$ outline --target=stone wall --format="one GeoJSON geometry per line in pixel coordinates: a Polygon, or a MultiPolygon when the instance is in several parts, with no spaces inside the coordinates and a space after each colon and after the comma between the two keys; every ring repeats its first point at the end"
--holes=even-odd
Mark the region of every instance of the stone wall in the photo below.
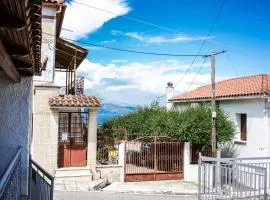
{"type": "Polygon", "coordinates": [[[59,114],[57,109],[50,109],[49,102],[49,98],[58,95],[59,87],[47,86],[35,86],[35,91],[33,97],[33,139],[31,149],[33,159],[39,163],[43,168],[53,175],[57,166],[58,141],[58,120],[59,114]]]}
{"type": "Polygon", "coordinates": [[[22,183],[21,181],[22,189],[22,194],[27,194],[28,179],[29,153],[29,143],[31,132],[31,127],[32,123],[31,119],[32,111],[32,86],[33,84],[32,77],[22,77],[21,82],[19,83],[15,83],[10,79],[2,72],[0,72],[0,112],[1,110],[0,119],[0,177],[8,166],[9,162],[12,160],[20,146],[23,148],[22,153],[21,161],[22,173],[22,183]]]}
{"type": "Polygon", "coordinates": [[[101,178],[107,178],[110,183],[115,182],[120,182],[121,180],[121,173],[122,173],[121,171],[123,170],[123,166],[117,165],[98,165],[97,168],[97,172],[100,172],[101,176],[101,178]]]}

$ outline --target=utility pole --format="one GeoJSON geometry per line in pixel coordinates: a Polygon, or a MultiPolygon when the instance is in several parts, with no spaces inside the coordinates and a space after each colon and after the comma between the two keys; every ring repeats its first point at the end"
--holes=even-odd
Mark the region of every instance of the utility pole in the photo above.
{"type": "Polygon", "coordinates": [[[216,110],[215,92],[215,53],[213,50],[211,53],[211,104],[212,122],[212,153],[212,157],[216,157],[217,153],[217,144],[216,139],[217,141],[216,134],[216,115],[217,117],[216,110]]]}
{"type": "Polygon", "coordinates": [[[224,49],[223,51],[218,52],[212,51],[210,55],[209,55],[211,58],[211,105],[212,129],[211,141],[212,147],[212,157],[216,157],[217,155],[217,141],[216,124],[216,120],[217,114],[216,109],[216,105],[215,92],[216,94],[215,87],[215,73],[216,69],[215,62],[215,55],[223,53],[225,53],[224,49]]]}

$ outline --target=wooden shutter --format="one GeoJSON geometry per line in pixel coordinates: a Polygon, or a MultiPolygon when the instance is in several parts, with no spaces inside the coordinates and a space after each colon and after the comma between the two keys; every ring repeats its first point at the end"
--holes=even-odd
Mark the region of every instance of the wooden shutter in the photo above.
{"type": "Polygon", "coordinates": [[[247,115],[245,114],[241,114],[241,139],[242,141],[246,141],[247,139],[247,115]]]}

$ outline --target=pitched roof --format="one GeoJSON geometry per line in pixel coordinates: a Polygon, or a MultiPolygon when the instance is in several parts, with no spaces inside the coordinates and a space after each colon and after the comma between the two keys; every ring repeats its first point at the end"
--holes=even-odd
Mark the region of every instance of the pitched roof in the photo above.
{"type": "MultiPolygon", "coordinates": [[[[270,95],[270,75],[266,74],[259,74],[261,75],[257,75],[246,77],[242,77],[226,80],[216,83],[216,98],[229,98],[249,96],[260,95],[270,95]]],[[[170,101],[186,101],[209,100],[211,97],[211,85],[207,85],[198,88],[189,92],[176,96],[171,99],[168,100],[170,101]]]]}
{"type": "Polygon", "coordinates": [[[76,95],[63,95],[65,96],[60,96],[54,97],[49,99],[49,105],[52,107],[101,107],[101,103],[99,99],[95,96],[76,95]]]}

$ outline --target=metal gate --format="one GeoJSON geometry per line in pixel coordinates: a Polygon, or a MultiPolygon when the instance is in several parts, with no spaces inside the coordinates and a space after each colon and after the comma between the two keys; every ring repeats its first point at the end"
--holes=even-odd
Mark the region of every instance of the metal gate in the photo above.
{"type": "Polygon", "coordinates": [[[125,182],[138,181],[165,180],[175,180],[183,178],[183,148],[184,146],[182,142],[156,142],[158,141],[151,142],[133,141],[129,141],[125,143],[125,182]]]}
{"type": "Polygon", "coordinates": [[[88,112],[59,112],[59,124],[58,147],[58,167],[85,166],[86,164],[87,153],[86,150],[87,144],[88,116],[88,112]]]}
{"type": "Polygon", "coordinates": [[[240,158],[239,159],[215,158],[200,156],[199,161],[199,177],[198,194],[199,200],[220,199],[218,200],[229,199],[267,199],[268,197],[267,191],[268,187],[267,168],[268,164],[260,166],[254,163],[246,162],[241,162],[244,160],[240,158]]]}

